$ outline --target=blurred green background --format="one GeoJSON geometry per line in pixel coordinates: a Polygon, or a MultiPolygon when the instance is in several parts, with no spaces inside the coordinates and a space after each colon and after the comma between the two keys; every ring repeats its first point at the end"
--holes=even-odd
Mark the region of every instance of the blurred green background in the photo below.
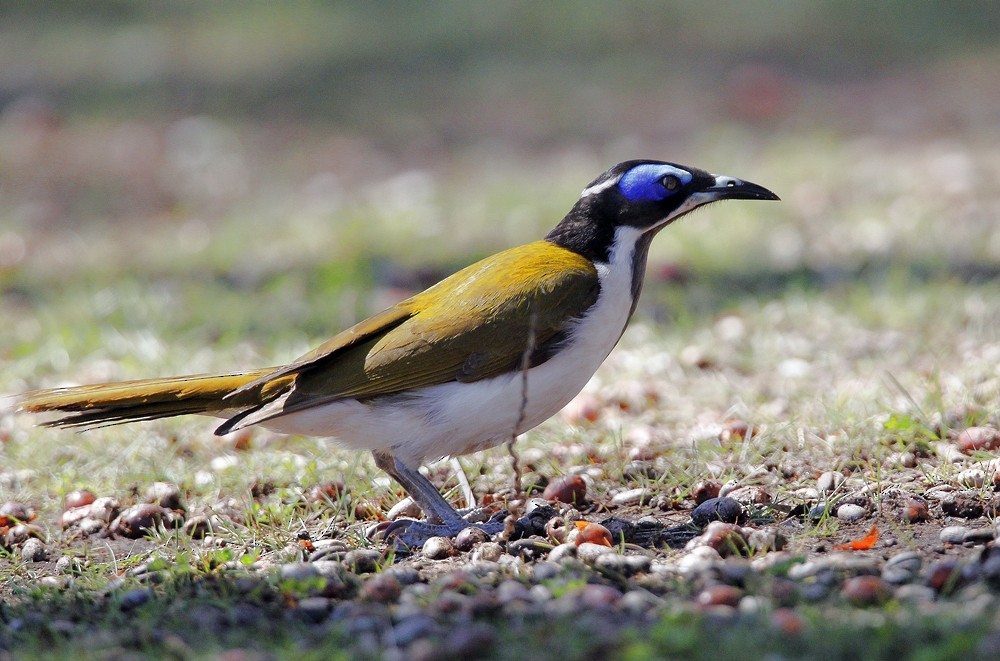
{"type": "MultiPolygon", "coordinates": [[[[739,296],[863,281],[994,278],[1000,265],[1000,38],[1000,5],[989,2],[413,2],[0,2],[0,282],[4,328],[0,359],[39,355],[39,343],[55,343],[54,356],[109,352],[115,360],[136,354],[146,328],[184,346],[251,344],[254,351],[287,357],[341,326],[484,254],[540,236],[559,220],[588,181],[618,160],[659,157],[749,179],[777,191],[783,204],[731,204],[692,216],[664,234],[655,245],[643,314],[683,321],[685,313],[714,312],[739,296]]],[[[17,363],[27,371],[58,371],[65,360],[17,363]]],[[[189,352],[178,369],[200,364],[189,352]]]]}

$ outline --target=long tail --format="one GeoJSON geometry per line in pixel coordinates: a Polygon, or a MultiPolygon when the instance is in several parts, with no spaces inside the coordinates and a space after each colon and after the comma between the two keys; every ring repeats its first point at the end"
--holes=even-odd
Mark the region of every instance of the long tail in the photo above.
{"type": "Polygon", "coordinates": [[[33,413],[55,412],[65,414],[61,417],[41,423],[46,426],[87,428],[190,414],[226,415],[263,403],[280,391],[290,377],[264,383],[257,387],[235,393],[241,387],[270,373],[274,368],[222,375],[201,375],[141,380],[34,391],[18,397],[17,410],[33,413]]]}

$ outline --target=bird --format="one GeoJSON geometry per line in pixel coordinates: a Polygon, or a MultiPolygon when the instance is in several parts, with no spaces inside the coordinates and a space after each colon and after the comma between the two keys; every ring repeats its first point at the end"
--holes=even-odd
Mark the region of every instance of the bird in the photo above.
{"type": "Polygon", "coordinates": [[[504,527],[497,517],[482,521],[456,510],[418,469],[428,461],[476,452],[511,440],[557,413],[582,390],[623,334],[640,298],[651,240],[660,230],[697,208],[722,200],[779,200],[778,196],[759,184],[665,161],[641,159],[617,163],[588,184],[570,210],[543,239],[496,253],[454,273],[434,285],[354,325],[286,365],[238,372],[148,379],[31,391],[18,397],[16,406],[21,412],[59,414],[42,422],[44,426],[87,428],[190,414],[224,418],[214,433],[222,435],[255,425],[288,434],[327,437],[345,447],[372,452],[376,466],[392,477],[421,508],[426,520],[396,520],[385,533],[404,546],[417,546],[431,536],[453,536],[472,525],[493,536],[504,527]]]}

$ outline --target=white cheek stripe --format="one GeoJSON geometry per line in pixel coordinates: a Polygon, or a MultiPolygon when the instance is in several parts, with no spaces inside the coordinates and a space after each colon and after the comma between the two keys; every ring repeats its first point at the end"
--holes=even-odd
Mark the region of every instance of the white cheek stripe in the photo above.
{"type": "Polygon", "coordinates": [[[597,194],[612,187],[612,186],[617,185],[621,178],[621,175],[620,175],[609,180],[594,185],[582,191],[581,198],[597,194]]]}

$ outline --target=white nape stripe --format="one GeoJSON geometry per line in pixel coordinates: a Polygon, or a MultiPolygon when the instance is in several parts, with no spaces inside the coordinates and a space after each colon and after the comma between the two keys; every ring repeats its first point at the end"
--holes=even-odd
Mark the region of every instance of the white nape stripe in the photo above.
{"type": "Polygon", "coordinates": [[[597,194],[614,186],[620,181],[622,175],[620,175],[611,179],[594,185],[582,191],[581,198],[597,194]]]}

